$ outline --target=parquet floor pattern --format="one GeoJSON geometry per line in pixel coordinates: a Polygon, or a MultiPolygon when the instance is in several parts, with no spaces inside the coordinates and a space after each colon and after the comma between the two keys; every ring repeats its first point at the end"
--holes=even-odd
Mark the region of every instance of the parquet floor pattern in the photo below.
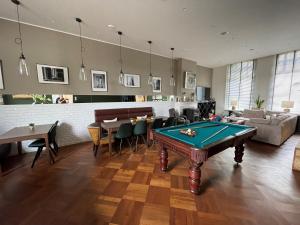
{"type": "Polygon", "coordinates": [[[141,144],[138,152],[132,153],[128,148],[123,151],[121,155],[116,155],[109,159],[107,153],[101,154],[95,159],[93,155],[91,142],[62,148],[55,164],[49,167],[45,152],[32,170],[30,166],[33,155],[25,154],[21,162],[13,163],[19,167],[9,169],[0,176],[0,225],[7,225],[85,225],[120,224],[133,225],[137,224],[146,225],[163,225],[167,224],[188,225],[273,225],[300,224],[300,172],[291,171],[294,145],[300,140],[300,136],[295,135],[280,147],[276,147],[250,141],[246,146],[244,160],[240,167],[234,167],[234,149],[229,149],[209,159],[202,168],[202,180],[201,193],[198,197],[190,193],[187,174],[189,162],[180,156],[170,152],[169,157],[169,169],[167,173],[160,173],[159,168],[158,150],[154,147],[148,149],[141,144]]]}

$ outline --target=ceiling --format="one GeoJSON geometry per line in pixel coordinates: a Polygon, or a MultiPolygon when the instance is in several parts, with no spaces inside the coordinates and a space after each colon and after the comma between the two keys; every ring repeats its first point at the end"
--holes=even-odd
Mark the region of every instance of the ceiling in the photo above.
{"type": "MultiPolygon", "coordinates": [[[[118,44],[118,36],[116,31],[121,30],[124,34],[123,42],[125,46],[143,51],[148,51],[148,39],[153,41],[152,49],[155,54],[170,57],[170,48],[175,46],[175,56],[196,61],[200,66],[215,67],[244,60],[267,56],[291,50],[300,49],[300,0],[294,0],[158,0],[53,0],[49,1],[33,0],[21,0],[22,6],[20,13],[22,22],[75,34],[78,34],[78,26],[73,18],[80,17],[83,21],[83,36],[111,43],[118,44]],[[222,36],[221,32],[229,32],[222,36]],[[114,28],[107,27],[110,23],[114,28]]],[[[15,20],[16,16],[16,9],[10,0],[0,0],[0,17],[15,20]]]]}

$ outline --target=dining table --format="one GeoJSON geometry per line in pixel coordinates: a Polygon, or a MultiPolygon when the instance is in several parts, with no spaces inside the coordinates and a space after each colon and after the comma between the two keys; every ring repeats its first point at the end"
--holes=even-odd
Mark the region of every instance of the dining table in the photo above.
{"type": "Polygon", "coordinates": [[[12,143],[15,142],[17,143],[18,153],[22,155],[22,141],[28,140],[39,139],[45,139],[46,151],[48,151],[49,157],[49,164],[54,163],[54,158],[50,150],[49,142],[48,138],[48,134],[53,124],[43,124],[41,125],[35,125],[32,127],[27,126],[15,127],[0,135],[0,144],[12,143]]]}
{"type": "MultiPolygon", "coordinates": [[[[98,124],[98,126],[107,131],[108,137],[109,151],[109,155],[112,156],[112,141],[113,133],[118,131],[119,127],[124,123],[131,123],[134,125],[139,120],[135,119],[122,119],[124,120],[120,120],[111,122],[102,122],[98,124]]],[[[163,118],[161,119],[165,120],[169,117],[162,116],[158,116],[160,117],[154,117],[148,118],[146,119],[147,123],[147,145],[149,145],[150,139],[150,132],[151,126],[154,120],[158,118],[163,118]]]]}

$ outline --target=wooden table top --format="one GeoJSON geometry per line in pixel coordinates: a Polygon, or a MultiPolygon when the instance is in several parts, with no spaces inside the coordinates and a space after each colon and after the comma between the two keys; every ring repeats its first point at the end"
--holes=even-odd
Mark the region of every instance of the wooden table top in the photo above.
{"type": "Polygon", "coordinates": [[[29,139],[32,137],[34,138],[35,136],[44,135],[48,133],[50,129],[53,124],[44,124],[42,125],[36,125],[35,124],[34,129],[30,129],[29,126],[16,127],[12,129],[1,135],[0,136],[0,143],[5,143],[10,140],[12,141],[15,139],[29,139]]]}

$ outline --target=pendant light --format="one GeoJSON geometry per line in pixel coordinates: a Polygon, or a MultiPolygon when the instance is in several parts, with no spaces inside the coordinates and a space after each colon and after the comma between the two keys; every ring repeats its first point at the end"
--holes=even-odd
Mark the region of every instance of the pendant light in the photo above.
{"type": "Polygon", "coordinates": [[[122,52],[122,34],[124,34],[120,31],[118,31],[119,39],[119,52],[120,56],[119,54],[120,58],[120,68],[119,81],[118,81],[120,85],[124,85],[124,78],[123,67],[122,52]]]}
{"type": "Polygon", "coordinates": [[[148,79],[148,83],[149,85],[153,85],[153,81],[152,68],[152,41],[148,41],[149,45],[149,67],[150,67],[149,71],[150,71],[148,79]]]}
{"type": "Polygon", "coordinates": [[[24,75],[29,76],[29,73],[25,57],[23,51],[23,43],[21,29],[20,18],[19,11],[20,1],[16,0],[12,0],[10,1],[16,5],[17,12],[18,26],[19,37],[15,39],[15,42],[18,44],[20,44],[20,49],[21,53],[19,58],[19,62],[18,69],[20,75],[24,75]]]}
{"type": "Polygon", "coordinates": [[[75,18],[76,22],[78,22],[80,34],[80,46],[81,60],[81,64],[79,74],[79,79],[85,81],[87,80],[87,77],[85,71],[85,66],[83,60],[83,49],[82,32],[81,26],[82,20],[79,18],[75,18]]]}
{"type": "Polygon", "coordinates": [[[171,73],[170,82],[170,86],[175,86],[174,70],[174,63],[173,65],[174,60],[174,48],[171,48],[171,53],[172,57],[171,62],[171,73]]]}

